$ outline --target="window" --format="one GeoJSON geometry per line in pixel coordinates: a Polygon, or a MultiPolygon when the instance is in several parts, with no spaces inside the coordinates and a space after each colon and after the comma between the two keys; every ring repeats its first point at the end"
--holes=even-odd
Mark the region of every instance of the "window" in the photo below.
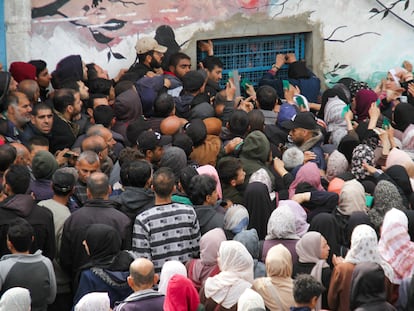
{"type": "MultiPolygon", "coordinates": [[[[281,53],[295,53],[297,59],[305,59],[305,33],[298,34],[290,34],[266,36],[242,37],[238,38],[212,39],[214,46],[214,55],[219,57],[224,64],[222,84],[223,88],[228,79],[228,75],[230,71],[237,69],[242,80],[245,79],[249,81],[256,87],[265,72],[270,69],[275,62],[275,55],[281,53]]],[[[278,73],[278,77],[287,78],[287,66],[283,66],[278,73]]],[[[199,52],[197,55],[197,63],[199,63],[207,54],[199,52]]]]}

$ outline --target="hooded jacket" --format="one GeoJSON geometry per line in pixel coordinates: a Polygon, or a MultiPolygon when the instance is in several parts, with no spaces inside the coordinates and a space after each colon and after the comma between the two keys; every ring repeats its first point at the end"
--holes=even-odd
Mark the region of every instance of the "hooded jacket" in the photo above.
{"type": "Polygon", "coordinates": [[[268,173],[273,185],[274,185],[275,181],[274,175],[270,171],[266,164],[269,158],[270,150],[270,144],[268,140],[265,135],[260,131],[257,130],[252,132],[245,138],[240,155],[241,163],[242,161],[243,168],[246,173],[244,187],[246,187],[251,175],[260,168],[264,168],[268,173]]]}
{"type": "Polygon", "coordinates": [[[23,218],[31,224],[34,230],[34,240],[31,247],[30,252],[33,253],[38,249],[42,250],[43,254],[52,260],[54,257],[56,252],[54,223],[52,213],[46,208],[42,206],[38,206],[30,195],[22,194],[17,194],[9,197],[0,203],[0,251],[2,256],[10,253],[7,247],[7,232],[10,222],[17,217],[23,218]]]}

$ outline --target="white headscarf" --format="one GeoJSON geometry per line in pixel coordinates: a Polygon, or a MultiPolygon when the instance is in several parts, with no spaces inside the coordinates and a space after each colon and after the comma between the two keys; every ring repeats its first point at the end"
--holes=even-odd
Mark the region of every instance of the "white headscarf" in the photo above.
{"type": "Polygon", "coordinates": [[[393,272],[391,266],[382,259],[378,247],[378,241],[377,236],[375,230],[371,226],[364,224],[355,227],[352,233],[351,238],[351,247],[346,256],[344,260],[345,262],[349,262],[354,264],[358,264],[364,262],[373,262],[379,264],[383,269],[385,274],[390,281],[394,281],[393,272]]]}
{"type": "Polygon", "coordinates": [[[165,262],[162,268],[160,276],[160,280],[158,288],[158,292],[163,294],[166,295],[168,285],[169,281],[173,275],[178,274],[182,275],[186,277],[187,277],[187,272],[186,267],[179,261],[175,260],[172,260],[165,262]]]}
{"type": "Polygon", "coordinates": [[[9,289],[1,296],[0,303],[0,311],[29,311],[31,308],[31,298],[29,290],[25,288],[19,287],[14,287],[9,289]]]}
{"type": "Polygon", "coordinates": [[[246,248],[242,243],[235,241],[222,241],[219,251],[219,257],[218,261],[221,272],[215,276],[207,279],[205,283],[205,294],[206,298],[212,298],[217,303],[228,309],[235,305],[246,288],[250,288],[252,285],[254,276],[253,267],[254,262],[252,257],[246,248]]]}
{"type": "Polygon", "coordinates": [[[299,237],[296,233],[296,221],[294,213],[291,210],[289,206],[285,205],[279,205],[272,213],[269,219],[267,226],[267,234],[264,240],[281,239],[299,239],[299,237]]]}
{"type": "Polygon", "coordinates": [[[75,306],[73,311],[109,311],[110,309],[110,300],[107,292],[93,292],[87,294],[83,296],[75,306]]]}
{"type": "Polygon", "coordinates": [[[239,299],[237,305],[237,310],[240,311],[248,311],[253,309],[256,310],[265,310],[265,305],[262,297],[255,291],[249,288],[247,288],[243,293],[239,299]]]}

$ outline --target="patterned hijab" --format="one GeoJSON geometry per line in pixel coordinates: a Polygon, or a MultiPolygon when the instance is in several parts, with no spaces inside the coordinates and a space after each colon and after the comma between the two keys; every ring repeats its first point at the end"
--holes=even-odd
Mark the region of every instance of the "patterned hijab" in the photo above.
{"type": "Polygon", "coordinates": [[[362,165],[365,162],[370,165],[373,165],[374,157],[374,153],[372,149],[366,144],[361,144],[357,146],[356,146],[353,151],[351,163],[351,172],[358,180],[362,180],[366,178],[367,174],[365,170],[362,165]]]}
{"type": "Polygon", "coordinates": [[[378,249],[378,241],[376,233],[374,229],[368,225],[363,224],[355,227],[352,233],[351,240],[351,247],[346,256],[344,260],[346,262],[357,264],[365,262],[372,262],[380,264],[384,270],[385,274],[389,280],[393,280],[393,273],[391,267],[382,259],[378,249]]]}
{"type": "Polygon", "coordinates": [[[404,209],[402,198],[396,186],[390,182],[385,180],[380,180],[376,186],[374,192],[374,203],[372,208],[368,212],[368,214],[372,223],[377,230],[379,229],[383,221],[384,217],[387,212],[393,208],[400,209],[404,209]]]}
{"type": "Polygon", "coordinates": [[[410,237],[408,233],[408,220],[406,215],[400,210],[393,208],[385,214],[385,215],[382,227],[380,240],[378,246],[379,251],[382,257],[392,268],[394,272],[394,283],[400,284],[403,278],[409,277],[413,274],[414,268],[414,243],[410,241],[410,237]]]}

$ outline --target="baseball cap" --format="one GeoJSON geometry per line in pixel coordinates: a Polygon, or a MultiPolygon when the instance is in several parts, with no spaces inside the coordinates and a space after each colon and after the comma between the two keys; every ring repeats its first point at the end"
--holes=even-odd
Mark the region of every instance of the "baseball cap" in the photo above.
{"type": "Polygon", "coordinates": [[[135,47],[137,55],[138,54],[144,54],[151,51],[156,51],[161,53],[165,53],[167,51],[167,47],[158,44],[158,42],[154,39],[150,37],[145,37],[138,40],[135,47]]]}
{"type": "Polygon", "coordinates": [[[160,133],[153,131],[147,130],[139,135],[137,142],[138,149],[144,152],[148,150],[153,150],[158,146],[164,146],[169,144],[173,141],[172,140],[171,136],[165,135],[161,135],[160,133]]]}
{"type": "Polygon", "coordinates": [[[74,187],[76,182],[76,180],[75,176],[71,173],[62,169],[58,169],[53,175],[52,177],[52,181],[53,189],[59,191],[63,193],[67,193],[71,191],[74,187]]]}
{"type": "Polygon", "coordinates": [[[314,116],[311,112],[300,112],[293,116],[291,120],[289,120],[282,122],[282,126],[287,129],[304,128],[302,129],[314,130],[318,128],[318,125],[316,120],[314,116]]]}

